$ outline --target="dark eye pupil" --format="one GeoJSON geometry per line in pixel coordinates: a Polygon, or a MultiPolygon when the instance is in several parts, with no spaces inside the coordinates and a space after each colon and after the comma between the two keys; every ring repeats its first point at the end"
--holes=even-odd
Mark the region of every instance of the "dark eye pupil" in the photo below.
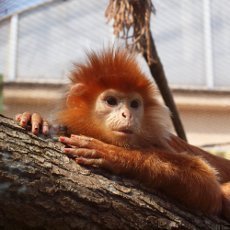
{"type": "Polygon", "coordinates": [[[117,105],[117,99],[114,97],[108,97],[106,100],[106,102],[110,105],[114,106],[117,105]]]}
{"type": "Polygon", "coordinates": [[[130,105],[132,108],[138,108],[139,106],[139,105],[138,101],[134,100],[133,100],[130,105]]]}

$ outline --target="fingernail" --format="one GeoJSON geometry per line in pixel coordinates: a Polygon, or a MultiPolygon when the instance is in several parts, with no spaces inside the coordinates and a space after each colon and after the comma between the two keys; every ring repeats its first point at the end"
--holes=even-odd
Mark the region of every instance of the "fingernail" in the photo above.
{"type": "Polygon", "coordinates": [[[59,137],[59,141],[63,142],[64,140],[65,142],[65,137],[59,137]]]}
{"type": "Polygon", "coordinates": [[[64,148],[64,152],[67,153],[71,152],[70,151],[70,149],[66,148],[64,148]]]}
{"type": "Polygon", "coordinates": [[[18,120],[20,123],[20,116],[16,116],[15,120],[16,119],[17,122],[18,120]]]}
{"type": "Polygon", "coordinates": [[[33,123],[35,124],[32,124],[32,128],[34,131],[38,131],[39,129],[39,127],[37,123],[33,123]]]}
{"type": "Polygon", "coordinates": [[[83,162],[82,158],[77,158],[75,159],[76,163],[78,163],[79,164],[83,162]]]}
{"type": "Polygon", "coordinates": [[[26,123],[26,121],[25,120],[21,120],[21,125],[25,125],[26,123]]]}
{"type": "Polygon", "coordinates": [[[48,130],[44,129],[46,130],[43,129],[43,133],[44,135],[48,135],[48,130]]]}

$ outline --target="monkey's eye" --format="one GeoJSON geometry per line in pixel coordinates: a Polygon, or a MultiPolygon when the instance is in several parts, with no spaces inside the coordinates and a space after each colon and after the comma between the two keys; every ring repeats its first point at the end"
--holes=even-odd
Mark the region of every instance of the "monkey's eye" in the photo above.
{"type": "Polygon", "coordinates": [[[139,107],[139,101],[137,100],[133,100],[132,102],[131,100],[130,107],[135,109],[139,107]]]}
{"type": "Polygon", "coordinates": [[[106,101],[108,105],[112,106],[116,106],[118,103],[117,99],[115,97],[111,96],[110,96],[106,98],[106,101]]]}

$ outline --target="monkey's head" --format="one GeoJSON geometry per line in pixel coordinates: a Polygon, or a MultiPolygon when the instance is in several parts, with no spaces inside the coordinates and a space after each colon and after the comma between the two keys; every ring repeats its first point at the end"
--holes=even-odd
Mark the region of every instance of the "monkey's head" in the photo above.
{"type": "Polygon", "coordinates": [[[96,138],[111,144],[133,148],[140,147],[148,147],[154,144],[161,144],[168,136],[168,110],[157,102],[156,95],[156,90],[153,84],[141,71],[136,61],[136,56],[125,50],[119,49],[109,49],[98,53],[92,52],[87,55],[88,58],[85,64],[76,64],[74,69],[71,74],[71,79],[72,83],[66,99],[66,105],[59,117],[61,123],[67,126],[70,133],[76,134],[80,134],[96,138]]]}

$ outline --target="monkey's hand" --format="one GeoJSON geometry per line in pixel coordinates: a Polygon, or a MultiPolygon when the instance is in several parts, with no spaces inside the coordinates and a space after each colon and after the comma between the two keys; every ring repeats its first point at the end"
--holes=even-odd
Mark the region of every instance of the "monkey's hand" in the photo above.
{"type": "Polygon", "coordinates": [[[20,126],[22,126],[22,127],[32,131],[33,134],[37,135],[40,133],[45,134],[43,135],[48,135],[49,131],[49,125],[47,121],[42,119],[41,115],[38,113],[33,113],[25,112],[21,114],[17,114],[15,117],[15,120],[19,122],[20,126]]]}
{"type": "Polygon", "coordinates": [[[87,166],[98,167],[106,169],[111,171],[117,174],[122,173],[130,172],[133,168],[129,158],[130,165],[124,164],[123,163],[128,161],[128,156],[124,153],[124,149],[120,147],[105,143],[96,139],[84,136],[71,135],[71,138],[65,137],[59,137],[59,141],[69,146],[68,148],[64,148],[64,152],[68,155],[74,158],[78,164],[87,166]]]}

